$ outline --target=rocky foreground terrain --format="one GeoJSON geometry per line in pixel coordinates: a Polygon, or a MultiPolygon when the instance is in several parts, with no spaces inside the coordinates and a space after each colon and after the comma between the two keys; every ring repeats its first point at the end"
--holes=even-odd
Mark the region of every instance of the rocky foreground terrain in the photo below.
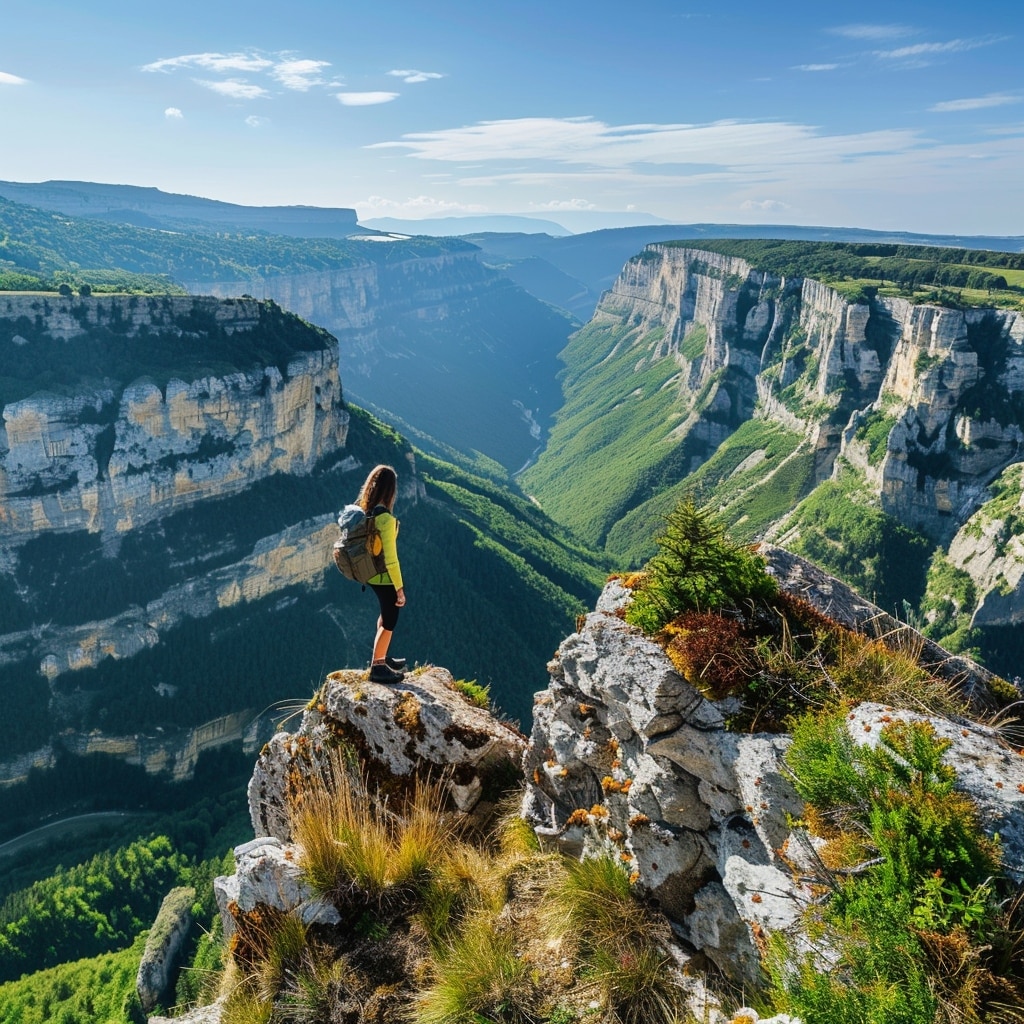
{"type": "MultiPolygon", "coordinates": [[[[551,684],[535,698],[534,732],[527,738],[474,703],[442,668],[414,672],[395,688],[367,683],[363,672],[343,671],[331,674],[294,732],[278,734],[260,755],[248,790],[255,839],[235,850],[235,873],[216,882],[224,929],[238,958],[256,923],[274,927],[289,917],[302,921],[307,940],[331,944],[350,972],[365,971],[368,956],[388,963],[362,991],[352,972],[334,987],[334,1020],[375,1021],[432,1005],[422,991],[429,958],[401,913],[377,908],[385,935],[359,938],[366,904],[355,889],[326,891],[311,884],[306,853],[293,832],[297,809],[315,788],[339,742],[358,754],[365,780],[396,795],[405,779],[430,774],[440,781],[449,808],[472,828],[494,821],[496,795],[510,787],[523,793],[516,818],[529,824],[541,851],[509,878],[493,928],[511,931],[516,953],[542,980],[548,1014],[598,1013],[600,1020],[658,1020],[635,1012],[641,996],[601,999],[569,966],[577,948],[567,936],[539,947],[528,872],[545,873],[552,863],[586,863],[609,858],[620,865],[662,958],[659,975],[679,1013],[712,1023],[759,1019],[756,1011],[741,1007],[744,995],[758,1006],[768,954],[781,941],[794,957],[809,955],[827,972],[840,956],[808,928],[829,876],[824,841],[812,826],[787,756],[793,738],[786,732],[733,731],[736,698],[710,699],[665,651],[621,618],[631,595],[618,579],[610,581],[594,610],[561,645],[550,665],[551,684]]],[[[955,789],[972,803],[985,834],[1000,837],[1002,868],[1011,885],[1024,881],[1024,759],[999,730],[964,715],[944,715],[869,701],[849,705],[845,728],[854,744],[876,745],[898,723],[921,723],[945,750],[941,760],[955,771],[955,789]]],[[[877,636],[877,650],[906,651],[910,629],[883,621],[880,610],[813,566],[779,549],[765,548],[768,569],[786,593],[833,617],[834,626],[877,636]]],[[[987,707],[1000,682],[978,667],[934,648],[920,649],[922,661],[948,671],[966,693],[965,709],[987,707]]],[[[193,1013],[192,1021],[219,1021],[232,995],[193,1013]]]]}

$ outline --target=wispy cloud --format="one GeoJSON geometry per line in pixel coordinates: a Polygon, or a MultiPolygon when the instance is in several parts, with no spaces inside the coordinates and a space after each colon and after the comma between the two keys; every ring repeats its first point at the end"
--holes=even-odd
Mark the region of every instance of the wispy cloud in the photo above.
{"type": "Polygon", "coordinates": [[[292,59],[282,61],[274,65],[270,71],[271,76],[285,87],[292,90],[305,92],[315,86],[326,84],[326,80],[322,72],[330,66],[330,62],[308,59],[292,59]]]}
{"type": "Polygon", "coordinates": [[[354,204],[360,212],[360,219],[370,214],[393,213],[404,213],[419,216],[453,213],[473,213],[486,212],[488,208],[480,204],[469,204],[422,195],[401,200],[394,200],[378,195],[372,195],[365,200],[354,204]]]}
{"type": "Polygon", "coordinates": [[[221,54],[217,53],[200,53],[162,59],[142,66],[142,71],[168,73],[182,69],[200,69],[217,73],[244,72],[257,72],[266,70],[274,65],[274,61],[264,56],[252,53],[221,54]]]}
{"type": "Polygon", "coordinates": [[[787,210],[791,208],[789,204],[781,201],[772,199],[758,200],[750,200],[748,199],[740,204],[740,209],[744,211],[765,212],[779,212],[787,210]]]}
{"type": "Polygon", "coordinates": [[[482,122],[472,126],[405,135],[399,140],[373,144],[369,148],[402,148],[415,158],[463,163],[505,161],[521,164],[530,160],[587,167],[621,167],[644,164],[721,168],[732,166],[748,167],[856,159],[865,153],[902,152],[916,144],[917,137],[914,132],[895,130],[843,135],[822,135],[812,126],[783,122],[720,121],[708,124],[638,124],[615,126],[587,117],[571,118],[530,118],[482,122]]]}
{"type": "Polygon", "coordinates": [[[869,40],[878,41],[901,38],[914,34],[915,30],[912,27],[900,24],[857,23],[839,26],[828,29],[829,33],[856,40],[869,40]]]}
{"type": "Polygon", "coordinates": [[[400,95],[394,92],[376,91],[368,92],[343,92],[335,94],[339,102],[346,106],[362,106],[377,105],[393,101],[400,95]]]}
{"type": "Polygon", "coordinates": [[[939,102],[928,108],[932,112],[951,112],[968,111],[1015,104],[1021,102],[1022,96],[1005,93],[991,93],[981,97],[965,98],[939,102]]]}
{"type": "Polygon", "coordinates": [[[10,73],[0,71],[0,85],[22,85],[27,84],[28,80],[10,73]]]}
{"type": "Polygon", "coordinates": [[[269,123],[269,119],[265,117],[254,115],[250,115],[245,118],[245,124],[252,128],[260,128],[269,123]]]}
{"type": "Polygon", "coordinates": [[[196,83],[214,92],[232,99],[241,100],[252,100],[262,98],[271,94],[263,87],[236,79],[229,79],[222,81],[195,79],[196,83]]]}
{"type": "Polygon", "coordinates": [[[184,115],[181,109],[176,107],[169,107],[165,109],[164,114],[165,118],[171,120],[179,120],[184,118],[184,115]]]}
{"type": "Polygon", "coordinates": [[[387,73],[390,76],[402,78],[405,83],[410,84],[415,84],[438,79],[445,77],[442,73],[426,72],[412,69],[400,70],[392,70],[387,73]]]}
{"type": "Polygon", "coordinates": [[[817,63],[815,64],[804,64],[793,66],[792,70],[808,72],[825,72],[835,70],[841,66],[837,63],[817,63]]]}
{"type": "Polygon", "coordinates": [[[201,77],[193,79],[206,88],[233,99],[251,99],[269,96],[276,85],[290,91],[307,92],[316,87],[337,87],[343,83],[328,78],[325,72],[332,65],[326,61],[300,57],[292,53],[265,53],[256,51],[229,53],[205,52],[165,58],[141,66],[143,72],[169,74],[180,71],[200,71],[220,78],[201,77]],[[265,84],[259,84],[251,79],[260,77],[265,84]]]}
{"type": "Polygon", "coordinates": [[[963,39],[959,38],[943,42],[925,42],[904,46],[889,50],[876,50],[876,56],[886,60],[897,60],[918,59],[945,54],[972,50],[1004,41],[1006,36],[989,36],[963,39]]]}

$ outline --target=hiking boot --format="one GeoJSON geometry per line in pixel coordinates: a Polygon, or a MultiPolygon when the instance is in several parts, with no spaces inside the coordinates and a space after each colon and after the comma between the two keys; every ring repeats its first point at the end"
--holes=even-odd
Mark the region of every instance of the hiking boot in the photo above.
{"type": "Polygon", "coordinates": [[[407,659],[389,656],[385,658],[385,664],[394,671],[405,671],[407,664],[407,659]]]}
{"type": "Polygon", "coordinates": [[[369,676],[369,681],[384,684],[392,684],[400,682],[404,679],[404,673],[392,669],[386,664],[373,664],[370,669],[369,676]]]}

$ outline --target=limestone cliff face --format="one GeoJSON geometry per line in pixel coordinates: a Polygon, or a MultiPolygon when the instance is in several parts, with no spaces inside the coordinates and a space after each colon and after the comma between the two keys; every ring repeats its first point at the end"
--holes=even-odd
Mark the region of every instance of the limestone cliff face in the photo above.
{"type": "Polygon", "coordinates": [[[142,606],[133,606],[116,616],[75,626],[58,627],[51,624],[0,636],[0,666],[33,657],[42,675],[52,682],[63,674],[97,666],[105,658],[125,659],[159,643],[161,637],[187,618],[202,618],[216,611],[259,600],[294,585],[319,583],[324,576],[325,556],[337,534],[333,515],[323,515],[262,539],[250,555],[243,559],[188,580],[142,606]]]}
{"type": "MultiPolygon", "coordinates": [[[[809,278],[784,278],[758,270],[744,260],[678,245],[652,245],[627,264],[612,290],[603,299],[587,332],[603,331],[616,342],[590,372],[608,374],[607,365],[629,351],[616,377],[617,401],[641,406],[654,400],[639,381],[649,367],[670,359],[679,372],[664,385],[677,391],[667,439],[675,445],[649,473],[671,484],[701,467],[739,426],[756,419],[784,428],[793,439],[788,454],[765,468],[756,486],[774,487],[773,475],[803,482],[791,490],[789,505],[766,517],[755,536],[786,536],[784,514],[816,485],[851,466],[881,509],[938,545],[948,547],[962,526],[991,496],[989,486],[1001,472],[1020,461],[1024,444],[1024,313],[992,308],[954,309],[883,297],[851,301],[835,288],[809,278]]],[[[956,564],[967,569],[985,594],[986,623],[1015,621],[1024,614],[1024,596],[1005,601],[1009,589],[1016,593],[1021,574],[1013,558],[983,556],[961,537],[952,555],[956,564]]],[[[610,523],[650,495],[640,487],[607,513],[610,523]]],[[[665,435],[652,426],[650,448],[664,444],[665,435]]],[[[558,497],[540,483],[541,501],[557,503],[558,497]]],[[[615,456],[610,452],[596,455],[598,463],[615,456]]],[[[579,432],[580,416],[568,422],[579,432]]]]}
{"type": "MultiPolygon", "coordinates": [[[[335,350],[326,347],[296,354],[283,371],[274,365],[218,375],[209,374],[157,384],[151,379],[105,381],[75,389],[72,394],[37,393],[4,406],[0,444],[0,541],[14,543],[48,531],[89,530],[113,537],[205,499],[236,493],[256,480],[277,472],[305,474],[320,458],[344,446],[346,425],[335,350]]],[[[142,344],[155,333],[184,333],[176,324],[198,312],[229,335],[256,331],[260,304],[174,297],[149,301],[126,298],[41,301],[25,295],[0,300],[0,320],[29,319],[44,337],[63,340],[69,347],[93,329],[117,327],[121,334],[142,344]]]]}
{"type": "MultiPolygon", "coordinates": [[[[188,776],[202,750],[241,739],[254,713],[238,695],[228,705],[234,712],[181,728],[150,720],[132,736],[80,727],[81,686],[68,677],[150,651],[185,623],[265,600],[290,587],[321,588],[336,527],[319,502],[311,509],[297,501],[285,528],[246,523],[240,536],[235,521],[247,490],[274,475],[303,478],[325,469],[352,470],[360,462],[344,452],[350,413],[343,407],[335,340],[267,302],[186,297],[50,297],[8,294],[0,297],[0,345],[9,359],[0,429],[0,592],[21,601],[20,622],[0,622],[0,688],[35,686],[48,695],[52,739],[33,750],[22,747],[0,764],[0,783],[21,780],[32,767],[51,766],[60,749],[78,755],[105,753],[177,779],[188,776]],[[168,524],[200,506],[210,507],[205,536],[192,536],[179,524],[173,551],[163,536],[168,524]],[[114,584],[100,608],[90,594],[111,573],[116,580],[154,578],[129,597],[114,584]],[[77,562],[62,564],[60,552],[84,551],[77,562]],[[153,372],[133,377],[140,366],[153,372]]],[[[170,676],[155,687],[160,696],[173,701],[178,680],[170,676]]],[[[139,688],[156,683],[140,676],[139,688]]]]}
{"type": "Polygon", "coordinates": [[[626,266],[596,315],[628,320],[643,334],[657,327],[665,333],[652,348],[654,358],[672,356],[683,369],[680,402],[692,409],[692,397],[710,389],[687,428],[714,437],[713,422],[732,428],[751,416],[755,402],[760,400],[764,415],[805,434],[816,455],[817,479],[826,478],[841,453],[864,469],[881,498],[883,509],[946,544],[956,529],[978,505],[989,479],[1019,457],[1024,432],[1012,410],[1012,396],[1024,390],[1024,315],[995,309],[955,310],[885,298],[854,304],[833,288],[811,279],[784,279],[754,269],[745,260],[683,247],[654,245],[626,266]],[[865,446],[855,438],[857,426],[872,412],[891,421],[884,458],[869,460],[865,446]],[[688,349],[685,341],[696,329],[706,333],[706,345],[688,349]]]}

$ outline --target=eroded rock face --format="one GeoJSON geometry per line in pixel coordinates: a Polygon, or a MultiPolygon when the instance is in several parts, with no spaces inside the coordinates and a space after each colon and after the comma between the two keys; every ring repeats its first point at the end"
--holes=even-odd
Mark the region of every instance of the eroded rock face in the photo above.
{"type": "MultiPolygon", "coordinates": [[[[725,731],[722,711],[678,675],[662,649],[606,610],[588,615],[582,629],[564,641],[550,666],[551,684],[535,698],[534,728],[524,764],[528,781],[522,812],[546,842],[571,854],[584,855],[611,848],[632,872],[638,892],[653,897],[691,945],[705,953],[729,977],[742,984],[757,985],[761,963],[756,944],[761,933],[792,927],[800,904],[810,895],[795,881],[785,852],[790,836],[786,814],[798,814],[803,805],[784,776],[781,759],[789,740],[782,736],[733,734],[725,731]]],[[[618,584],[611,583],[601,605],[614,605],[618,584]]]]}
{"type": "Polygon", "coordinates": [[[155,922],[147,939],[145,950],[137,973],[136,988],[143,1009],[148,1011],[154,1008],[169,987],[172,978],[176,960],[187,937],[192,921],[191,907],[196,895],[195,889],[188,887],[178,887],[171,890],[163,900],[155,922]]]}
{"type": "MultiPolygon", "coordinates": [[[[815,875],[813,848],[805,833],[789,824],[803,815],[803,803],[793,788],[783,758],[791,740],[786,735],[732,733],[724,728],[725,704],[707,700],[677,673],[664,651],[615,614],[629,598],[618,582],[611,582],[578,633],[566,638],[550,665],[550,687],[536,695],[533,732],[524,762],[528,782],[522,810],[544,843],[575,857],[610,852],[626,864],[638,892],[654,899],[674,923],[677,933],[737,984],[758,986],[762,943],[770,933],[783,932],[800,948],[807,948],[799,916],[812,894],[800,878],[815,875]]],[[[995,731],[968,723],[929,719],[939,736],[952,742],[945,759],[958,771],[958,786],[979,804],[987,831],[1001,835],[1007,871],[1019,878],[1024,852],[1024,758],[1006,746],[995,731]]],[[[816,595],[815,605],[853,628],[870,629],[867,603],[818,569],[814,583],[781,557],[780,584],[808,600],[816,595]]],[[[847,724],[857,743],[876,742],[884,719],[926,720],[921,716],[864,703],[847,724]]]]}
{"type": "MultiPolygon", "coordinates": [[[[196,379],[171,379],[162,387],[148,379],[96,382],[67,396],[42,392],[5,405],[0,430],[0,540],[15,543],[44,531],[86,530],[118,535],[206,498],[235,493],[274,472],[305,473],[324,455],[344,446],[349,415],[343,409],[336,350],[323,338],[304,340],[310,350],[296,352],[284,370],[272,365],[218,376],[206,374],[196,379]]],[[[260,304],[251,299],[226,301],[193,297],[57,299],[15,295],[0,300],[0,318],[16,324],[29,317],[46,339],[62,339],[69,347],[92,330],[114,331],[134,340],[149,336],[193,337],[179,325],[195,319],[229,335],[253,333],[260,326],[260,304]]]]}
{"type": "Polygon", "coordinates": [[[262,751],[249,786],[250,815],[256,835],[290,839],[288,812],[290,798],[335,746],[343,741],[358,753],[370,778],[378,784],[410,782],[415,777],[440,779],[458,811],[482,815],[491,809],[493,800],[519,780],[519,762],[527,741],[515,728],[497,720],[458,691],[449,671],[435,667],[411,674],[399,685],[369,683],[366,671],[348,670],[331,673],[314,705],[307,710],[295,733],[278,733],[262,751]]]}
{"type": "Polygon", "coordinates": [[[220,912],[226,939],[233,934],[238,920],[261,906],[284,912],[295,912],[305,924],[336,925],[341,919],[337,909],[329,901],[317,896],[303,876],[295,849],[273,836],[261,836],[234,849],[236,872],[230,876],[220,876],[214,880],[214,890],[220,912]]]}

